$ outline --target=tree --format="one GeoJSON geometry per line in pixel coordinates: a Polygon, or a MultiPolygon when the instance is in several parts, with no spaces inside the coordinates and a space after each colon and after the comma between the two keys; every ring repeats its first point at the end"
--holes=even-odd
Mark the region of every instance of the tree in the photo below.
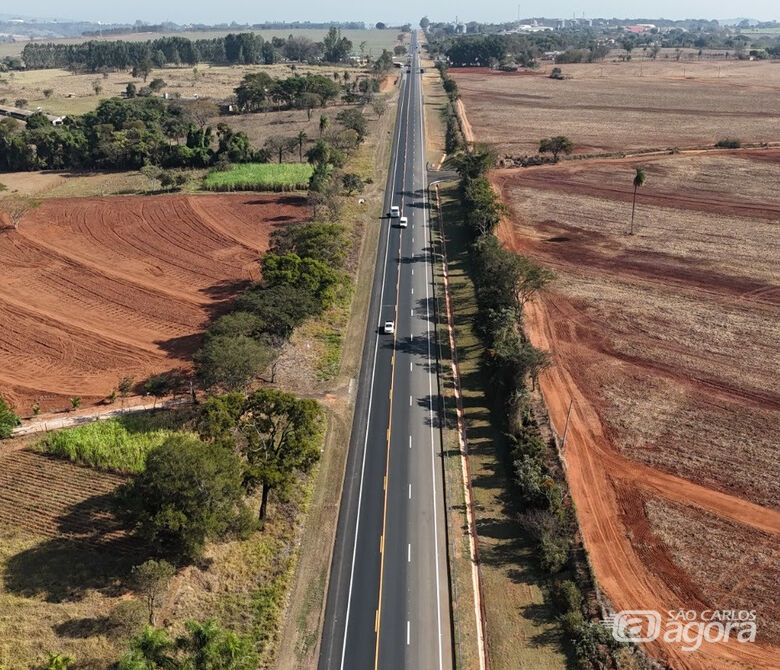
{"type": "Polygon", "coordinates": [[[0,200],[0,212],[4,212],[8,217],[14,229],[18,230],[21,221],[27,213],[39,205],[39,202],[24,196],[13,196],[0,200]]]}
{"type": "Polygon", "coordinates": [[[282,164],[282,159],[284,154],[289,152],[299,145],[297,138],[286,137],[277,135],[278,136],[271,136],[265,141],[264,146],[271,154],[277,156],[279,164],[282,164]]]}
{"type": "Polygon", "coordinates": [[[196,374],[202,385],[208,389],[216,387],[231,391],[245,389],[274,358],[274,350],[269,344],[243,335],[233,337],[227,336],[210,337],[194,357],[196,374]]]}
{"type": "Polygon", "coordinates": [[[92,87],[94,91],[96,96],[101,94],[102,90],[103,90],[103,86],[100,80],[96,80],[92,82],[92,87]]]}
{"type": "Polygon", "coordinates": [[[386,24],[383,22],[378,22],[375,24],[375,28],[378,30],[383,30],[387,28],[386,24]]]}
{"type": "Polygon", "coordinates": [[[164,79],[160,78],[155,78],[149,83],[149,87],[153,92],[157,93],[167,86],[167,84],[164,79]]]}
{"type": "Polygon", "coordinates": [[[427,16],[425,16],[420,20],[419,24],[422,30],[425,32],[430,24],[430,22],[427,16]]]}
{"type": "Polygon", "coordinates": [[[253,527],[243,499],[243,475],[241,465],[237,457],[225,449],[204,444],[200,440],[184,435],[175,435],[148,453],[145,471],[118,488],[115,498],[115,513],[128,524],[132,532],[150,544],[158,554],[174,561],[189,561],[201,556],[207,539],[221,538],[233,533],[245,537],[253,527]]]}
{"type": "Polygon", "coordinates": [[[647,177],[644,169],[640,167],[635,167],[635,174],[633,180],[633,189],[632,208],[630,228],[629,234],[633,236],[634,228],[634,221],[636,198],[638,188],[644,186],[647,177]]]}
{"type": "Polygon", "coordinates": [[[140,168],[139,172],[145,176],[149,180],[150,184],[150,188],[154,189],[154,188],[160,179],[163,171],[160,167],[153,165],[144,165],[144,166],[140,168]]]}
{"type": "Polygon", "coordinates": [[[128,99],[137,97],[137,88],[135,82],[129,82],[126,87],[126,96],[128,99]]]}
{"type": "Polygon", "coordinates": [[[43,93],[46,99],[48,99],[52,97],[54,91],[50,88],[45,88],[47,89],[43,89],[43,93]]]}
{"type": "Polygon", "coordinates": [[[175,573],[175,568],[165,560],[158,561],[150,559],[132,569],[132,575],[133,587],[145,600],[148,612],[148,621],[151,626],[156,625],[156,612],[159,602],[163,597],[175,573]]]}
{"type": "Polygon", "coordinates": [[[298,143],[299,153],[299,161],[303,163],[303,155],[302,148],[308,137],[305,131],[300,131],[296,137],[298,143]]]}
{"type": "Polygon", "coordinates": [[[261,490],[260,520],[265,519],[269,494],[273,489],[279,495],[284,495],[300,473],[307,473],[320,457],[321,409],[314,399],[298,398],[292,394],[270,389],[261,389],[250,395],[246,400],[239,423],[239,430],[244,442],[242,450],[247,462],[245,481],[250,489],[260,486],[261,490]]]}
{"type": "Polygon", "coordinates": [[[24,98],[20,98],[15,100],[15,107],[22,109],[26,107],[28,103],[28,100],[24,98]]]}
{"type": "Polygon", "coordinates": [[[336,119],[341,125],[348,129],[353,130],[357,133],[359,141],[363,141],[367,133],[367,122],[365,117],[361,111],[357,109],[346,109],[341,111],[337,114],[336,119]]]}
{"type": "Polygon", "coordinates": [[[323,115],[321,115],[319,121],[319,132],[321,137],[323,133],[327,128],[329,124],[329,120],[327,116],[323,115]]]}
{"type": "Polygon", "coordinates": [[[549,78],[555,79],[557,80],[561,80],[565,79],[565,78],[560,67],[553,67],[549,76],[549,78]]]}
{"type": "Polygon", "coordinates": [[[570,154],[573,150],[573,144],[566,136],[556,136],[554,137],[541,139],[538,151],[541,153],[552,153],[554,162],[558,162],[559,153],[570,154]]]}
{"type": "Polygon", "coordinates": [[[132,391],[134,383],[134,378],[131,376],[125,376],[120,379],[117,386],[119,393],[122,398],[126,398],[132,391]]]}
{"type": "Polygon", "coordinates": [[[145,380],[144,385],[144,392],[148,395],[152,395],[155,399],[155,405],[157,400],[166,396],[170,391],[170,383],[168,374],[164,373],[161,373],[156,375],[152,375],[145,380]]]}
{"type": "Polygon", "coordinates": [[[342,184],[350,197],[354,192],[362,192],[364,187],[364,183],[360,176],[354,173],[347,173],[342,176],[342,184]]]}
{"type": "Polygon", "coordinates": [[[371,105],[372,109],[379,119],[381,118],[386,111],[388,106],[386,98],[382,97],[377,97],[372,101],[371,105]]]}
{"type": "Polygon", "coordinates": [[[8,403],[0,396],[0,440],[10,436],[14,428],[20,424],[20,419],[12,410],[8,403]]]}
{"type": "Polygon", "coordinates": [[[80,401],[81,401],[80,397],[76,396],[70,398],[71,405],[71,409],[74,411],[77,410],[80,406],[80,401]]]}

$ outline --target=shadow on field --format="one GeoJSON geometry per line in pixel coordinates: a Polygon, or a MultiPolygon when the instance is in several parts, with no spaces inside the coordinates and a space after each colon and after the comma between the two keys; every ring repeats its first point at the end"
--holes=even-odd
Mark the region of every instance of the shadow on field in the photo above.
{"type": "Polygon", "coordinates": [[[133,566],[144,561],[147,553],[140,542],[124,533],[120,524],[111,512],[110,493],[89,498],[72,506],[63,514],[56,518],[57,530],[62,536],[49,539],[8,559],[5,572],[3,587],[17,596],[42,598],[50,602],[79,601],[91,590],[99,590],[107,596],[119,596],[127,590],[123,583],[133,566]]]}

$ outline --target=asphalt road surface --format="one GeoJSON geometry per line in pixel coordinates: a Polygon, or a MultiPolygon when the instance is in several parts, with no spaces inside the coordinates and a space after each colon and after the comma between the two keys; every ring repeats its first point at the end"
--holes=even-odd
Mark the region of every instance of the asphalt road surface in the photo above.
{"type": "Polygon", "coordinates": [[[320,670],[397,670],[403,668],[426,670],[449,670],[453,667],[447,575],[445,523],[438,414],[432,274],[426,195],[425,149],[420,71],[416,35],[412,33],[410,69],[403,73],[391,163],[385,199],[385,214],[396,204],[408,219],[408,227],[400,228],[398,219],[385,217],[375,225],[382,225],[360,377],[357,402],[333,558],[319,664],[320,670]],[[395,333],[386,335],[382,328],[385,321],[395,321],[395,333]]]}

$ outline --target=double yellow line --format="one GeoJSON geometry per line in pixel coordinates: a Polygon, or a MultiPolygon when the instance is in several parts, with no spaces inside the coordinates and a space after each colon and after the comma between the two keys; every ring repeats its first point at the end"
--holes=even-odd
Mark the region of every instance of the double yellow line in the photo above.
{"type": "MultiPolygon", "coordinates": [[[[389,417],[387,433],[387,444],[386,467],[384,479],[384,494],[382,528],[382,532],[380,540],[380,572],[378,602],[375,620],[375,656],[374,669],[378,670],[383,584],[386,528],[391,435],[394,380],[395,358],[398,327],[398,305],[400,293],[400,281],[402,253],[401,246],[399,242],[395,310],[395,326],[393,336],[393,352],[391,360],[391,375],[389,397],[389,417]]],[[[411,95],[409,93],[405,120],[406,126],[406,134],[404,138],[404,149],[402,185],[402,189],[405,188],[406,162],[409,128],[409,117],[411,105],[411,95]]],[[[406,81],[404,95],[411,90],[409,84],[410,79],[406,81]]],[[[403,214],[403,206],[405,194],[402,194],[401,207],[401,214],[403,214]]]]}

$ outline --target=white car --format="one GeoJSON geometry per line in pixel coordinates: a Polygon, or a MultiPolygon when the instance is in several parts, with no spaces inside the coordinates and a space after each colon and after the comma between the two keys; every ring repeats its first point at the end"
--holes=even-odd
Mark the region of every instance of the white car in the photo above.
{"type": "Polygon", "coordinates": [[[402,216],[399,220],[399,227],[404,228],[408,227],[408,219],[406,216],[402,216]]]}
{"type": "Polygon", "coordinates": [[[394,321],[387,321],[384,323],[383,332],[386,334],[393,334],[394,332],[394,321]]]}
{"type": "Polygon", "coordinates": [[[400,208],[397,206],[393,205],[390,209],[390,217],[392,218],[396,218],[400,216],[400,208]]]}

